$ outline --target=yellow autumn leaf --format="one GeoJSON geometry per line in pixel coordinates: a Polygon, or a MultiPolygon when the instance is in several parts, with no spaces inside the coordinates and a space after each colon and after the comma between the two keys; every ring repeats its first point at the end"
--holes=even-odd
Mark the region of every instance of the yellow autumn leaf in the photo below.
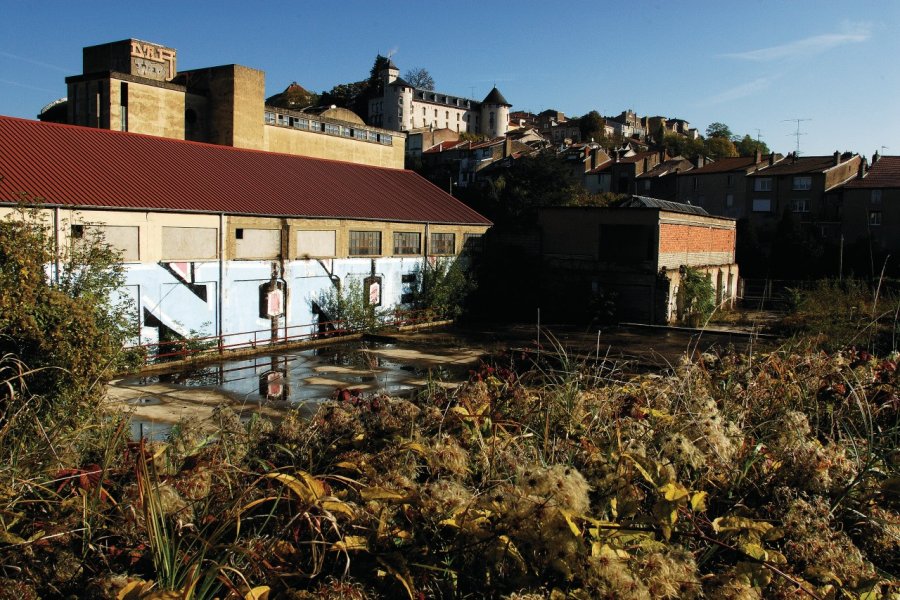
{"type": "Polygon", "coordinates": [[[671,502],[679,502],[687,498],[690,493],[688,489],[676,482],[670,482],[658,488],[658,492],[663,495],[666,501],[671,502]]]}
{"type": "Polygon", "coordinates": [[[146,589],[153,583],[138,579],[127,583],[122,589],[120,589],[116,596],[116,600],[138,600],[146,589]]]}
{"type": "Polygon", "coordinates": [[[708,497],[708,493],[704,491],[700,491],[693,494],[690,501],[691,507],[693,511],[697,512],[701,512],[706,510],[706,498],[708,497]]]}
{"type": "Polygon", "coordinates": [[[248,591],[244,596],[244,600],[268,600],[270,590],[270,586],[258,586],[248,591]]]}
{"type": "Polygon", "coordinates": [[[298,478],[284,473],[272,473],[265,475],[266,478],[278,480],[289,488],[302,501],[311,504],[321,497],[325,495],[325,490],[324,483],[304,471],[298,471],[298,478]]]}
{"type": "Polygon", "coordinates": [[[581,530],[574,521],[573,516],[565,510],[560,510],[560,512],[564,518],[570,529],[575,536],[581,536],[581,530]]]}
{"type": "Polygon", "coordinates": [[[321,508],[329,512],[344,515],[351,519],[354,518],[355,514],[351,506],[346,503],[339,500],[324,500],[320,502],[321,508]]]}
{"type": "Polygon", "coordinates": [[[349,552],[350,551],[364,551],[368,550],[368,545],[367,538],[360,536],[345,536],[343,539],[333,544],[332,549],[339,551],[349,552]]]}
{"type": "Polygon", "coordinates": [[[400,449],[408,450],[412,451],[421,456],[426,456],[428,452],[426,448],[420,443],[416,442],[409,442],[402,445],[400,449]]]}

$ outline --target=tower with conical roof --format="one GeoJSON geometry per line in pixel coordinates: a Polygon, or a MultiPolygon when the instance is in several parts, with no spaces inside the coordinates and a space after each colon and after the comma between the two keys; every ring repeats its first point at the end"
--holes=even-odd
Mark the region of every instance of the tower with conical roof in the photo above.
{"type": "Polygon", "coordinates": [[[481,103],[481,114],[482,130],[484,134],[492,138],[506,135],[508,130],[509,116],[509,110],[511,106],[497,88],[495,85],[481,103]]]}

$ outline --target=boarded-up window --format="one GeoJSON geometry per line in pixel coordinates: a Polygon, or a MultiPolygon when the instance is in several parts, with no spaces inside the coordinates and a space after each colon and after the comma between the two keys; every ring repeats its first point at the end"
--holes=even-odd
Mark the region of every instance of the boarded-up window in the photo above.
{"type": "Polygon", "coordinates": [[[167,261],[215,259],[217,255],[218,243],[218,230],[214,228],[180,227],[162,227],[162,260],[167,261]]]}
{"type": "Polygon", "coordinates": [[[297,232],[297,256],[302,257],[306,256],[313,257],[333,257],[336,253],[336,235],[334,230],[302,230],[297,232]]]}
{"type": "Polygon", "coordinates": [[[260,259],[279,258],[281,251],[281,231],[274,229],[237,228],[235,232],[235,259],[260,259]]]}
{"type": "Polygon", "coordinates": [[[72,235],[75,240],[79,239],[88,240],[99,238],[116,250],[122,253],[122,261],[129,262],[138,261],[140,257],[139,248],[139,226],[88,225],[72,225],[72,235]]]}
{"type": "Polygon", "coordinates": [[[357,256],[364,255],[381,255],[381,231],[349,231],[349,254],[357,256]]]}
{"type": "Polygon", "coordinates": [[[455,234],[451,233],[431,233],[431,246],[429,254],[437,255],[446,254],[455,254],[455,234]]]}

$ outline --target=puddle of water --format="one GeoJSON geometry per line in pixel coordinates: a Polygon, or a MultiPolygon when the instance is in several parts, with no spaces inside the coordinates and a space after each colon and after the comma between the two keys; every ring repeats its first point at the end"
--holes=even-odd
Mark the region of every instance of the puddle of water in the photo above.
{"type": "MultiPolygon", "coordinates": [[[[124,379],[114,384],[137,395],[123,401],[137,409],[132,421],[132,436],[158,439],[167,435],[172,426],[155,422],[139,410],[179,402],[205,408],[211,407],[210,397],[228,399],[240,406],[262,406],[280,408],[308,406],[311,413],[319,402],[332,398],[340,388],[357,389],[367,393],[382,391],[392,395],[402,395],[420,387],[423,381],[458,382],[465,380],[480,356],[480,351],[470,351],[459,356],[453,353],[451,347],[429,348],[420,352],[410,351],[409,345],[370,341],[359,342],[223,361],[184,371],[124,379]],[[436,361],[445,357],[457,361],[449,364],[436,361]]],[[[182,412],[177,407],[173,411],[175,421],[182,412]]]]}
{"type": "MultiPolygon", "coordinates": [[[[290,407],[304,407],[311,414],[319,402],[332,398],[340,388],[357,389],[367,393],[382,391],[392,395],[403,395],[422,386],[425,381],[458,383],[465,380],[483,355],[508,349],[534,347],[534,328],[513,326],[495,331],[483,331],[474,333],[444,332],[398,335],[396,342],[361,341],[218,362],[179,372],[126,379],[117,383],[122,401],[136,409],[132,430],[133,437],[166,437],[172,426],[157,421],[175,422],[180,418],[204,419],[214,406],[229,400],[236,406],[277,416],[278,410],[290,407]]],[[[602,358],[606,355],[638,370],[662,369],[675,364],[683,352],[733,342],[718,335],[706,334],[702,337],[673,331],[646,331],[622,329],[600,333],[570,329],[541,340],[545,348],[561,347],[577,356],[602,358]]],[[[737,345],[746,344],[746,340],[739,340],[737,345]]]]}

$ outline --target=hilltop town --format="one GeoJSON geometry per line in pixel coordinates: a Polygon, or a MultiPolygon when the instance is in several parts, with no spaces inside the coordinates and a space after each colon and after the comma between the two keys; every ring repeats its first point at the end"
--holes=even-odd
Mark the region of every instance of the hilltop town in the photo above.
{"type": "Polygon", "coordinates": [[[367,78],[317,93],[295,81],[267,98],[265,71],[235,64],[178,70],[178,50],[155,42],[128,39],[82,48],[82,72],[65,77],[66,96],[43,107],[37,120],[0,116],[0,598],[211,599],[235,600],[489,598],[500,600],[768,598],[893,599],[900,597],[900,382],[898,273],[900,157],[838,150],[824,157],[780,152],[719,122],[700,132],[683,119],[654,116],[522,112],[496,85],[480,99],[439,92],[429,72],[377,56],[367,78]]]}

